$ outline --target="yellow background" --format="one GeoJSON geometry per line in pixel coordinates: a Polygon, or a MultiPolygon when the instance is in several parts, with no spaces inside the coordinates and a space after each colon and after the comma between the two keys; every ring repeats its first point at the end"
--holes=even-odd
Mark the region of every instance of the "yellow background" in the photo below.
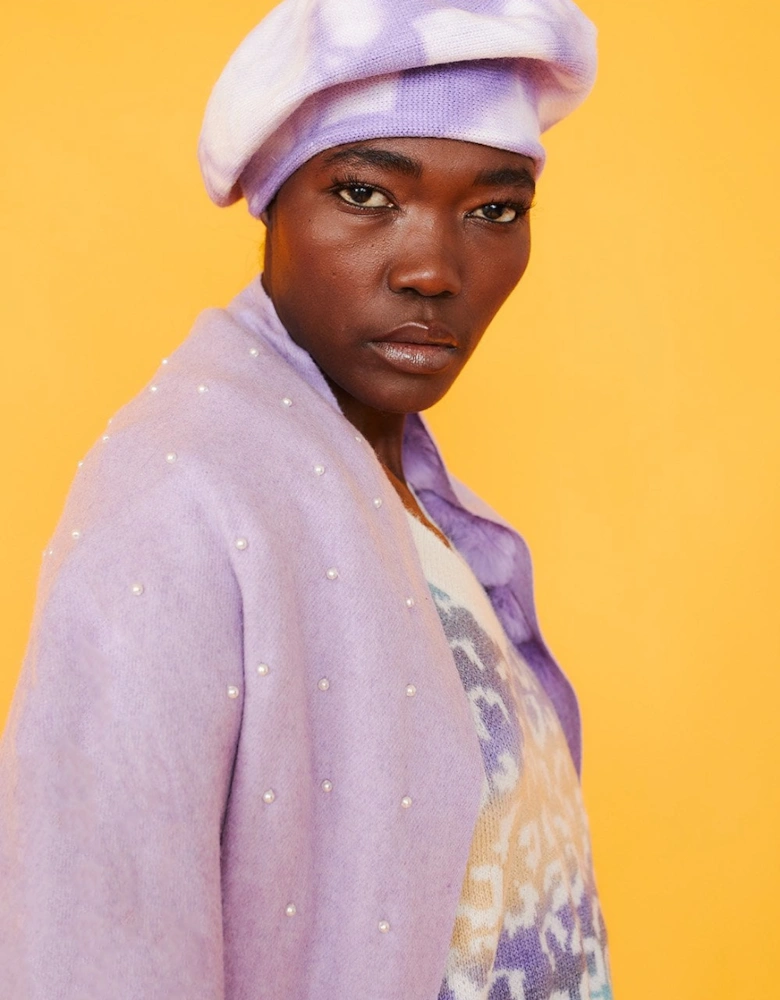
{"type": "MultiPolygon", "coordinates": [[[[580,695],[585,724],[584,791],[591,819],[596,870],[608,924],[617,1000],[716,1000],[775,997],[780,944],[779,732],[780,410],[776,269],[778,260],[777,6],[760,0],[586,0],[585,9],[600,27],[600,78],[587,105],[547,135],[549,158],[533,217],[535,243],[531,267],[450,396],[429,416],[452,469],[518,526],[533,547],[542,627],[580,695]]],[[[58,519],[77,462],[103,431],[110,415],[140,389],[204,307],[224,304],[254,276],[261,229],[241,205],[221,211],[207,201],[194,149],[206,98],[228,55],[269,6],[262,1],[36,2],[6,5],[0,66],[0,177],[2,524],[0,719],[4,719],[25,646],[42,550],[58,519]]]]}

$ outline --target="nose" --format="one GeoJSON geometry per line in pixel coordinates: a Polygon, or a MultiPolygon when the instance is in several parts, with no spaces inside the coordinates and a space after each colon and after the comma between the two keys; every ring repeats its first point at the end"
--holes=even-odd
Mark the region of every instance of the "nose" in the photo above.
{"type": "Polygon", "coordinates": [[[421,219],[411,226],[403,227],[388,273],[388,285],[391,291],[400,293],[411,292],[428,297],[451,297],[460,293],[462,286],[461,266],[458,259],[457,234],[449,231],[447,226],[432,219],[421,219]]]}

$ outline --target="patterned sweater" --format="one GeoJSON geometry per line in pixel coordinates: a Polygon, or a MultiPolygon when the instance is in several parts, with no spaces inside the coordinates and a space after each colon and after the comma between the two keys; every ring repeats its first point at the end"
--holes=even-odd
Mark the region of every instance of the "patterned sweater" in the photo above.
{"type": "Polygon", "coordinates": [[[429,586],[477,727],[485,770],[480,808],[438,1000],[612,1000],[607,939],[592,866],[588,824],[576,771],[556,713],[537,680],[507,637],[484,590],[463,557],[410,514],[409,521],[429,586]]]}

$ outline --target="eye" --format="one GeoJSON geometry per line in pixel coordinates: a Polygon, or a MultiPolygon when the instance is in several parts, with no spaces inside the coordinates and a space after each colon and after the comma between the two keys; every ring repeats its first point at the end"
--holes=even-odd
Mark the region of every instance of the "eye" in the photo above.
{"type": "Polygon", "coordinates": [[[361,184],[351,184],[340,188],[337,192],[338,196],[348,204],[369,208],[389,207],[393,204],[388,197],[378,190],[367,185],[361,184]]]}
{"type": "Polygon", "coordinates": [[[527,214],[528,209],[524,206],[515,205],[504,203],[491,203],[482,206],[470,213],[472,216],[485,219],[489,221],[505,224],[511,223],[523,215],[527,214]]]}

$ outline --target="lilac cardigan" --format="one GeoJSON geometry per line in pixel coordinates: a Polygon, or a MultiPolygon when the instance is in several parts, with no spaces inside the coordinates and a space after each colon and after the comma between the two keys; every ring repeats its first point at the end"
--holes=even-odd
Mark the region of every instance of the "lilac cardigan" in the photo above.
{"type": "MultiPolygon", "coordinates": [[[[404,509],[370,447],[347,421],[311,357],[291,341],[257,278],[224,309],[205,310],[151,384],[119,410],[77,474],[43,564],[27,652],[0,750],[0,975],[6,1000],[437,1000],[479,805],[483,761],[469,708],[419,562],[404,509]]],[[[422,417],[408,418],[403,465],[412,487],[475,569],[510,636],[538,675],[559,713],[576,767],[580,769],[580,722],[576,696],[542,640],[534,612],[528,551],[514,530],[447,472],[422,417]]]]}

